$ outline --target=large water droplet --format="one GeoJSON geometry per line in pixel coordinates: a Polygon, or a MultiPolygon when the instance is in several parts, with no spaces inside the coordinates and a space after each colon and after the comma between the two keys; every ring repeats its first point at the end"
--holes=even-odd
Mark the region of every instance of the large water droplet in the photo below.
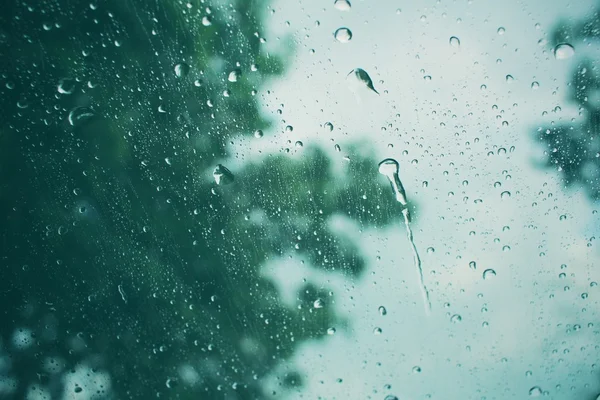
{"type": "Polygon", "coordinates": [[[263,131],[259,129],[260,130],[255,130],[254,135],[257,138],[262,138],[264,135],[263,131]]]}
{"type": "Polygon", "coordinates": [[[351,9],[351,5],[350,1],[346,0],[335,0],[334,5],[334,6],[337,10],[344,11],[348,11],[351,9]]]}
{"type": "Polygon", "coordinates": [[[378,309],[378,310],[380,314],[380,315],[385,316],[387,313],[387,311],[385,307],[384,306],[380,306],[378,309]]]}
{"type": "Polygon", "coordinates": [[[330,132],[333,131],[334,127],[332,123],[331,122],[327,122],[324,124],[324,128],[328,131],[330,132]]]}
{"type": "Polygon", "coordinates": [[[235,69],[231,71],[228,76],[228,81],[231,82],[237,82],[238,80],[241,76],[241,70],[239,69],[235,69]]]}
{"type": "Polygon", "coordinates": [[[373,83],[370,77],[366,71],[360,68],[354,68],[348,75],[348,76],[352,75],[357,83],[360,85],[364,85],[365,86],[372,91],[378,94],[380,93],[374,88],[373,83]]]}
{"type": "Polygon", "coordinates": [[[313,307],[317,309],[323,308],[324,306],[324,302],[320,297],[313,302],[313,307]]]}
{"type": "Polygon", "coordinates": [[[68,116],[68,120],[71,126],[81,125],[81,124],[95,116],[95,112],[91,108],[87,107],[77,107],[70,111],[68,116]]]}
{"type": "Polygon", "coordinates": [[[67,78],[62,78],[64,79],[60,79],[57,88],[58,92],[62,94],[72,94],[75,88],[75,80],[67,78]]]}
{"type": "Polygon", "coordinates": [[[567,59],[571,57],[575,54],[575,50],[573,46],[567,43],[559,43],[553,50],[555,58],[559,60],[567,59]]]}
{"type": "Polygon", "coordinates": [[[219,185],[226,185],[231,184],[234,180],[234,176],[231,171],[221,164],[218,164],[214,170],[213,175],[215,182],[219,185]]]}
{"type": "Polygon", "coordinates": [[[494,269],[486,269],[483,273],[483,279],[487,280],[490,279],[494,278],[496,275],[496,273],[494,269]]]}
{"type": "Polygon", "coordinates": [[[174,70],[176,77],[181,78],[185,76],[189,73],[190,68],[188,64],[184,63],[179,63],[174,66],[174,70]]]}
{"type": "Polygon", "coordinates": [[[345,27],[341,27],[335,31],[334,36],[336,40],[342,43],[346,43],[349,42],[352,38],[352,33],[349,29],[345,27]]]}
{"type": "Polygon", "coordinates": [[[542,395],[542,391],[540,387],[538,386],[533,386],[529,391],[529,396],[534,397],[538,397],[542,395]]]}
{"type": "Polygon", "coordinates": [[[460,45],[460,41],[458,37],[454,36],[451,36],[449,40],[449,44],[453,47],[454,47],[458,48],[460,45]]]}

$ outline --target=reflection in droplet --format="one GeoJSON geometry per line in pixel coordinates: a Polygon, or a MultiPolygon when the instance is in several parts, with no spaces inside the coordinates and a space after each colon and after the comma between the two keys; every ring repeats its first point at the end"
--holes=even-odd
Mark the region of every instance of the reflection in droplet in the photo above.
{"type": "Polygon", "coordinates": [[[234,180],[234,176],[231,171],[221,164],[218,164],[214,170],[213,172],[213,176],[215,180],[215,182],[219,185],[226,185],[231,184],[234,180]]]}
{"type": "Polygon", "coordinates": [[[575,54],[575,50],[573,46],[567,43],[559,43],[553,50],[555,58],[559,60],[567,59],[571,57],[575,54]]]}
{"type": "Polygon", "coordinates": [[[483,279],[486,279],[484,280],[490,279],[496,276],[496,273],[494,269],[486,269],[483,273],[483,279]]]}
{"type": "Polygon", "coordinates": [[[449,40],[449,44],[453,47],[454,47],[458,48],[460,45],[460,41],[458,37],[454,36],[451,36],[449,40]]]}
{"type": "Polygon", "coordinates": [[[77,107],[70,111],[68,118],[70,125],[74,126],[79,125],[88,120],[92,118],[96,114],[91,108],[87,107],[77,107]]]}
{"type": "Polygon", "coordinates": [[[341,43],[345,43],[349,42],[352,38],[352,32],[347,28],[344,27],[337,29],[334,34],[335,39],[341,43]]]}
{"type": "Polygon", "coordinates": [[[352,75],[358,83],[363,85],[365,86],[372,91],[378,94],[380,93],[374,88],[373,83],[370,77],[366,71],[360,68],[354,68],[348,75],[348,76],[352,75]]]}
{"type": "Polygon", "coordinates": [[[190,68],[188,64],[184,63],[179,63],[174,66],[174,70],[176,77],[181,78],[185,76],[189,73],[190,68]]]}
{"type": "Polygon", "coordinates": [[[334,5],[334,6],[337,10],[344,11],[349,11],[351,8],[351,4],[349,0],[335,0],[334,5]]]}

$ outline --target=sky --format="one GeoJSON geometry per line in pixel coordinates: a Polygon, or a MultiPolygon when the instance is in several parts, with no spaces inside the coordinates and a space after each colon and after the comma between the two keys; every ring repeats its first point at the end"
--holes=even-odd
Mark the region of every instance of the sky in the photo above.
{"type": "Polygon", "coordinates": [[[580,118],[575,107],[565,101],[568,79],[581,54],[598,54],[598,44],[575,43],[576,57],[557,61],[546,41],[559,17],[571,21],[592,11],[593,1],[365,1],[353,0],[350,12],[337,11],[332,1],[275,1],[266,13],[266,51],[290,54],[284,75],[269,82],[259,94],[263,113],[275,122],[262,139],[245,143],[246,153],[237,163],[251,162],[272,150],[291,149],[291,157],[305,157],[309,146],[321,146],[333,160],[333,169],[341,175],[352,158],[351,143],[361,143],[361,150],[379,160],[390,156],[400,163],[400,176],[409,197],[418,204],[418,214],[412,225],[432,303],[431,315],[425,313],[416,270],[400,214],[392,227],[366,229],[341,217],[331,221],[332,229],[356,242],[368,261],[366,273],[358,279],[317,271],[285,255],[263,267],[263,273],[275,282],[284,300],[294,305],[294,293],[304,279],[320,283],[334,292],[332,307],[346,321],[326,340],[301,344],[292,360],[265,379],[265,386],[281,394],[278,378],[295,367],[303,371],[303,389],[284,392],[289,398],[324,399],[384,399],[388,394],[403,399],[523,399],[540,395],[552,399],[573,399],[600,393],[599,347],[599,289],[589,284],[600,280],[598,252],[591,237],[598,234],[598,204],[591,203],[581,190],[564,188],[557,170],[543,168],[544,148],[532,138],[537,127],[580,118]],[[358,67],[368,72],[379,95],[354,85],[348,73],[358,67]],[[353,37],[347,44],[336,41],[333,34],[340,26],[350,28],[353,37]],[[484,270],[494,269],[494,278],[483,279],[484,270]],[[459,38],[459,47],[449,44],[452,36],[459,38]],[[328,121],[335,127],[331,133],[323,127],[328,121]],[[378,307],[385,306],[387,315],[381,315],[378,307]],[[293,132],[284,132],[287,125],[293,126],[293,132]]]}

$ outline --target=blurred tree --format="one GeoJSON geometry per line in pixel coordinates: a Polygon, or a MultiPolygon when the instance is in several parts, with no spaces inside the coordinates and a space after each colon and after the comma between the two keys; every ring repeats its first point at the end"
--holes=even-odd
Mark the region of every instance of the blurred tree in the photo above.
{"type": "MultiPolygon", "coordinates": [[[[3,115],[0,127],[0,257],[2,270],[0,324],[0,397],[21,399],[34,392],[53,398],[264,398],[259,379],[291,355],[300,341],[323,336],[336,318],[327,306],[332,296],[327,289],[308,281],[301,289],[293,307],[283,304],[275,286],[261,275],[261,264],[288,256],[305,260],[314,267],[358,277],[365,264],[352,243],[334,234],[327,224],[332,216],[342,213],[364,226],[389,222],[394,205],[388,187],[377,182],[376,161],[357,156],[346,166],[344,176],[335,175],[324,152],[306,147],[303,156],[292,158],[283,151],[236,171],[232,185],[217,186],[211,175],[214,166],[232,156],[228,143],[254,140],[253,131],[269,127],[259,113],[256,94],[267,77],[282,74],[283,60],[262,50],[261,22],[269,7],[263,0],[165,2],[107,0],[89,3],[58,1],[28,3],[8,0],[0,14],[1,100],[3,115]],[[356,201],[369,192],[369,201],[356,201]],[[319,298],[325,307],[314,307],[319,298]]],[[[282,385],[301,385],[300,375],[293,372],[281,379],[282,385]]]]}
{"type": "MultiPolygon", "coordinates": [[[[595,200],[600,198],[600,74],[598,66],[599,58],[591,59],[581,56],[570,81],[568,98],[570,102],[578,107],[580,117],[575,120],[538,128],[536,137],[547,146],[547,165],[558,169],[561,173],[567,186],[576,185],[582,186],[590,197],[595,200]]],[[[576,46],[585,44],[600,37],[600,8],[588,15],[585,19],[571,23],[564,21],[559,21],[552,35],[552,46],[565,42],[576,46]]]]}

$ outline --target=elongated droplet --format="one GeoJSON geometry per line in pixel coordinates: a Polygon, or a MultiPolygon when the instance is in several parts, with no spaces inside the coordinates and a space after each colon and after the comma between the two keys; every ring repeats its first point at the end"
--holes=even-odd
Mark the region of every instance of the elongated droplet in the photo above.
{"type": "Polygon", "coordinates": [[[219,185],[226,185],[231,184],[234,180],[234,175],[225,167],[221,164],[218,164],[213,173],[213,178],[214,176],[215,182],[219,185]]]}
{"type": "Polygon", "coordinates": [[[79,125],[88,120],[92,118],[95,114],[91,108],[87,107],[77,107],[71,111],[68,116],[68,120],[70,125],[74,126],[79,125]]]}
{"type": "Polygon", "coordinates": [[[415,244],[412,230],[410,226],[410,215],[405,191],[399,177],[399,164],[395,159],[388,158],[380,162],[378,168],[379,172],[387,177],[390,182],[395,198],[402,206],[402,213],[404,220],[407,234],[412,250],[414,263],[419,275],[419,281],[426,312],[428,315],[431,310],[431,305],[429,297],[429,293],[425,284],[420,256],[419,255],[415,244]]]}
{"type": "Polygon", "coordinates": [[[378,94],[380,93],[374,88],[372,80],[366,71],[360,68],[354,68],[348,75],[348,76],[352,75],[357,82],[361,85],[365,86],[372,91],[378,94]]]}

